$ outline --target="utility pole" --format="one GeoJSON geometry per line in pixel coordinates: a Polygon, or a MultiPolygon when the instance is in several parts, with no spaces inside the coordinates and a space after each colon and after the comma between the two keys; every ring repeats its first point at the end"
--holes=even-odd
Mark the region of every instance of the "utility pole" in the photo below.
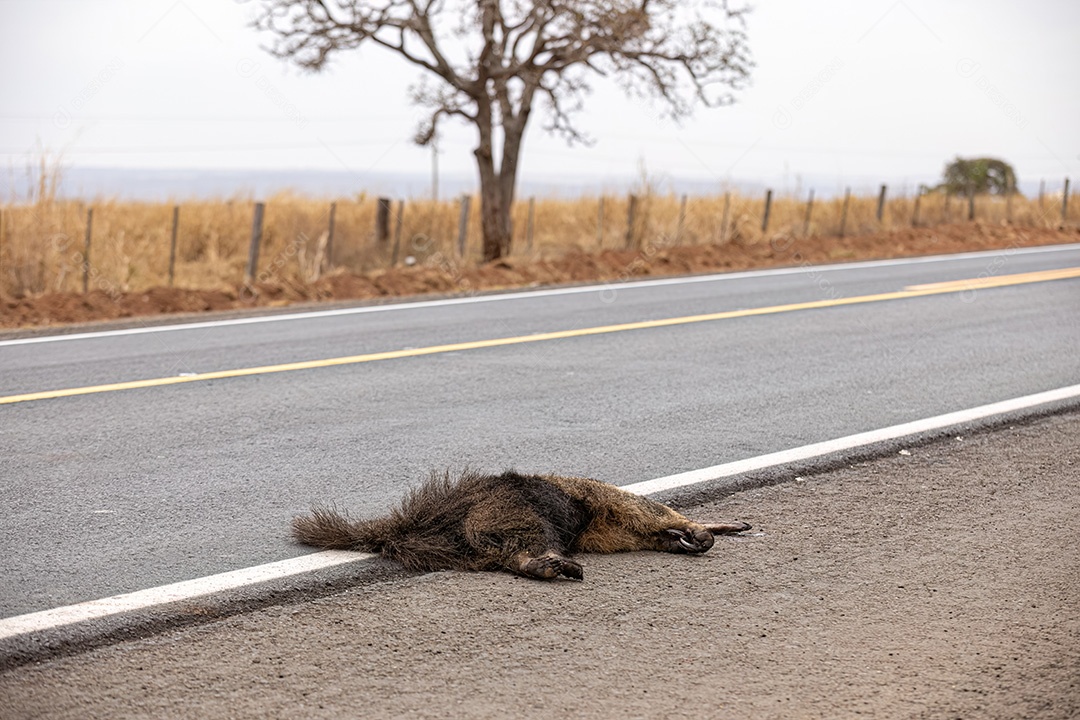
{"type": "Polygon", "coordinates": [[[438,166],[438,156],[437,143],[433,141],[432,144],[432,198],[433,202],[438,202],[439,195],[438,166]]]}

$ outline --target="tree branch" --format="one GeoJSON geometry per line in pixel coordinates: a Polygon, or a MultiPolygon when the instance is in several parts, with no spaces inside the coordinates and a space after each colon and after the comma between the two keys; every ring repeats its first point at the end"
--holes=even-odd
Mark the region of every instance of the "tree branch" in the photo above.
{"type": "Polygon", "coordinates": [[[309,71],[322,71],[337,53],[368,45],[383,47],[423,71],[423,80],[410,88],[412,101],[428,110],[414,137],[420,145],[433,142],[444,119],[458,117],[476,128],[478,139],[474,153],[480,170],[485,257],[491,260],[508,247],[511,229],[510,208],[524,133],[534,104],[540,97],[547,110],[546,130],[563,136],[571,144],[593,142],[574,124],[589,92],[589,76],[612,76],[630,96],[659,102],[662,114],[680,120],[698,103],[710,108],[729,103],[748,78],[753,65],[747,47],[743,8],[732,9],[725,0],[249,0],[260,7],[253,25],[271,36],[270,52],[309,71]],[[496,160],[501,132],[502,161],[496,160]]]}

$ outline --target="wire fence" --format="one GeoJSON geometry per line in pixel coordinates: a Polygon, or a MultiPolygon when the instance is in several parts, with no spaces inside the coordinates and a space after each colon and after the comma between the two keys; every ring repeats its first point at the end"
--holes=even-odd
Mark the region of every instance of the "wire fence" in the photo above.
{"type": "MultiPolygon", "coordinates": [[[[332,272],[371,272],[397,265],[459,266],[481,262],[479,200],[469,196],[443,202],[359,196],[349,199],[319,200],[283,193],[259,203],[249,199],[192,201],[181,204],[104,200],[93,203],[59,199],[46,190],[29,203],[0,206],[0,293],[15,297],[58,291],[124,292],[174,286],[195,289],[230,288],[268,283],[311,283],[332,272]]],[[[512,210],[514,233],[510,258],[543,259],[571,253],[691,244],[753,244],[784,238],[845,236],[962,222],[1005,224],[1032,227],[1054,227],[1080,224],[1080,214],[1066,178],[1058,190],[1046,191],[1044,182],[1036,199],[1017,194],[955,196],[920,188],[917,193],[892,195],[884,183],[875,193],[816,199],[812,190],[804,196],[775,196],[771,189],[757,197],[731,192],[710,196],[664,195],[649,187],[626,195],[601,195],[569,200],[524,198],[512,210]]]]}

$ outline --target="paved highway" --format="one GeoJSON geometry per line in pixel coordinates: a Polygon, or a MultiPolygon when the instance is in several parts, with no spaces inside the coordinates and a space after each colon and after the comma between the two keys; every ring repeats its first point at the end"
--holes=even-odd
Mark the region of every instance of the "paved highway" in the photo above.
{"type": "Polygon", "coordinates": [[[74,336],[0,340],[0,449],[4,514],[0,526],[0,618],[193,578],[304,554],[286,538],[288,519],[314,502],[332,501],[364,514],[385,511],[407,486],[434,468],[518,469],[583,474],[625,484],[786,449],[1080,382],[1080,278],[1032,274],[998,287],[934,286],[953,281],[1080,267],[1080,245],[942,258],[748,273],[361,308],[343,312],[74,336]]]}

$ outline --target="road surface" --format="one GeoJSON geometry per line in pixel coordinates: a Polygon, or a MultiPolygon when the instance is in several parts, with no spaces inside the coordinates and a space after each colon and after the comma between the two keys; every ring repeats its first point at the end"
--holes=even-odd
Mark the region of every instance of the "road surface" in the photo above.
{"type": "Polygon", "coordinates": [[[71,656],[50,659],[0,672],[0,695],[7,718],[92,718],[535,718],[570,717],[580,719],[734,717],[758,720],[877,718],[932,720],[1069,720],[1080,716],[1080,516],[1080,444],[1080,413],[1072,412],[907,449],[882,458],[684,508],[692,517],[751,519],[756,529],[742,537],[722,537],[707,555],[695,557],[650,553],[581,556],[585,581],[538,582],[499,573],[440,572],[357,586],[320,600],[286,603],[71,656]]]}
{"type": "Polygon", "coordinates": [[[288,519],[314,502],[334,502],[364,515],[383,511],[430,469],[471,467],[580,474],[628,484],[1080,383],[1080,278],[1036,274],[1080,266],[1080,246],[1062,246],[939,258],[790,269],[403,304],[312,316],[56,338],[0,339],[0,439],[5,517],[0,529],[0,617],[8,617],[298,556],[308,551],[287,539],[288,519]],[[936,283],[1025,274],[1001,287],[943,286],[936,283]],[[108,386],[146,380],[146,387],[108,386]]]}

